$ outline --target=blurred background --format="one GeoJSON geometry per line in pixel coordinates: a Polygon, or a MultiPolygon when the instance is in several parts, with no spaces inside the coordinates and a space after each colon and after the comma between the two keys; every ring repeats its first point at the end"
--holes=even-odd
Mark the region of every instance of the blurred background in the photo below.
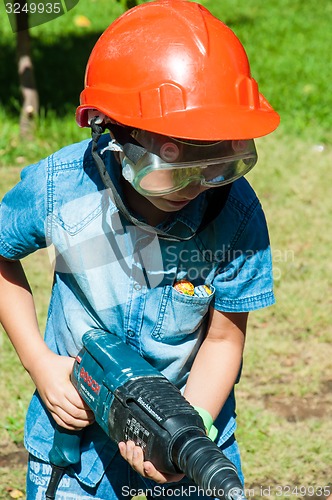
{"type": "MultiPolygon", "coordinates": [[[[257,141],[259,163],[248,177],[262,202],[270,229],[275,279],[276,305],[251,315],[241,383],[237,388],[238,411],[238,439],[241,446],[248,498],[270,497],[325,498],[332,489],[332,431],[331,427],[332,409],[332,267],[330,255],[332,246],[332,94],[331,89],[332,67],[332,3],[327,0],[256,0],[202,0],[202,4],[233,29],[245,46],[250,62],[253,77],[258,81],[260,90],[281,116],[281,124],[276,132],[257,141]]],[[[24,32],[13,33],[3,0],[0,5],[0,197],[18,181],[21,169],[67,144],[89,138],[89,130],[78,128],[75,121],[75,111],[84,82],[85,66],[92,47],[104,29],[128,7],[133,6],[134,0],[80,0],[61,16],[24,32]],[[22,103],[32,95],[21,89],[22,77],[18,70],[18,58],[25,62],[27,44],[29,44],[37,100],[22,113],[22,103]]],[[[25,498],[24,479],[26,455],[22,445],[24,417],[33,388],[4,333],[0,330],[0,359],[2,380],[0,430],[0,499],[25,498]]],[[[45,325],[52,273],[47,253],[39,252],[23,262],[33,288],[41,327],[45,325]]],[[[32,80],[23,82],[29,88],[32,80]]]]}

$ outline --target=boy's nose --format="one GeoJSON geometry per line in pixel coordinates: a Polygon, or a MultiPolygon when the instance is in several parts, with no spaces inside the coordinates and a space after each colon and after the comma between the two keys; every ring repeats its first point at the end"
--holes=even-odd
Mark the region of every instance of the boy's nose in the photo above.
{"type": "Polygon", "coordinates": [[[193,181],[180,191],[181,192],[181,196],[185,197],[183,198],[193,199],[208,188],[204,186],[202,186],[201,182],[198,180],[194,180],[196,181],[193,181]]]}

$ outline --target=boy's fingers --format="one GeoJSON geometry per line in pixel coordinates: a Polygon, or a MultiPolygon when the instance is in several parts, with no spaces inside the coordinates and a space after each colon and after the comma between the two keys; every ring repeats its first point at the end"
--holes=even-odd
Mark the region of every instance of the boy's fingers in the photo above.
{"type": "Polygon", "coordinates": [[[166,475],[157,470],[153,464],[149,461],[144,461],[144,454],[143,450],[132,441],[126,442],[120,442],[118,445],[121,456],[125,459],[134,470],[144,477],[146,477],[160,484],[167,482],[179,481],[183,476],[183,474],[173,474],[175,475],[168,474],[166,475]]]}
{"type": "Polygon", "coordinates": [[[139,457],[138,453],[136,449],[140,450],[140,448],[138,448],[133,441],[128,441],[126,444],[127,451],[126,451],[128,463],[136,470],[139,472],[138,470],[139,466],[139,457]]]}
{"type": "Polygon", "coordinates": [[[66,428],[73,429],[78,429],[83,428],[89,425],[94,422],[94,417],[88,418],[84,413],[82,416],[76,415],[78,416],[73,416],[72,414],[65,411],[61,408],[58,408],[52,412],[53,417],[58,425],[66,428]]]}
{"type": "Polygon", "coordinates": [[[118,445],[119,450],[122,457],[123,458],[126,460],[127,460],[127,447],[125,442],[119,442],[118,445]]]}
{"type": "Polygon", "coordinates": [[[165,482],[165,478],[162,473],[161,473],[155,468],[151,462],[147,461],[143,463],[143,468],[144,476],[149,477],[147,478],[152,479],[157,483],[161,483],[165,482]]]}
{"type": "Polygon", "coordinates": [[[118,446],[121,455],[130,465],[135,471],[144,476],[144,470],[143,465],[144,457],[143,450],[132,441],[120,442],[118,446]]]}
{"type": "Polygon", "coordinates": [[[164,474],[157,470],[151,462],[147,461],[146,460],[143,464],[144,475],[150,479],[152,479],[156,482],[160,484],[171,482],[176,482],[181,480],[184,476],[184,474],[176,474],[178,473],[172,474],[164,474]]]}

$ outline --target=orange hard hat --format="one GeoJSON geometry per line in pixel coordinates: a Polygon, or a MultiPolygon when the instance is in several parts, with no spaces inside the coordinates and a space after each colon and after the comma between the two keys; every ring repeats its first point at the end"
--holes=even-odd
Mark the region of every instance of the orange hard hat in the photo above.
{"type": "Polygon", "coordinates": [[[259,91],[256,81],[251,77],[248,59],[243,46],[232,30],[214,16],[203,5],[183,0],[158,0],[139,5],[129,10],[111,24],[101,36],[92,51],[86,68],[85,85],[80,98],[81,105],[77,109],[76,119],[80,126],[88,126],[88,110],[95,109],[120,124],[165,135],[196,140],[248,139],[265,135],[273,131],[279,124],[279,116],[259,91]]]}

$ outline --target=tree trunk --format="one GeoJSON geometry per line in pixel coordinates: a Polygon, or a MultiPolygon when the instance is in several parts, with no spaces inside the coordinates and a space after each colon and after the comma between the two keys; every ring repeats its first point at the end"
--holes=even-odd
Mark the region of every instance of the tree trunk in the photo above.
{"type": "Polygon", "coordinates": [[[34,135],[36,118],[39,112],[39,98],[35,80],[33,64],[31,54],[31,45],[29,29],[28,14],[22,11],[18,14],[16,14],[17,30],[17,51],[18,69],[19,81],[23,99],[20,120],[20,132],[22,137],[28,139],[32,139],[34,135]]]}

